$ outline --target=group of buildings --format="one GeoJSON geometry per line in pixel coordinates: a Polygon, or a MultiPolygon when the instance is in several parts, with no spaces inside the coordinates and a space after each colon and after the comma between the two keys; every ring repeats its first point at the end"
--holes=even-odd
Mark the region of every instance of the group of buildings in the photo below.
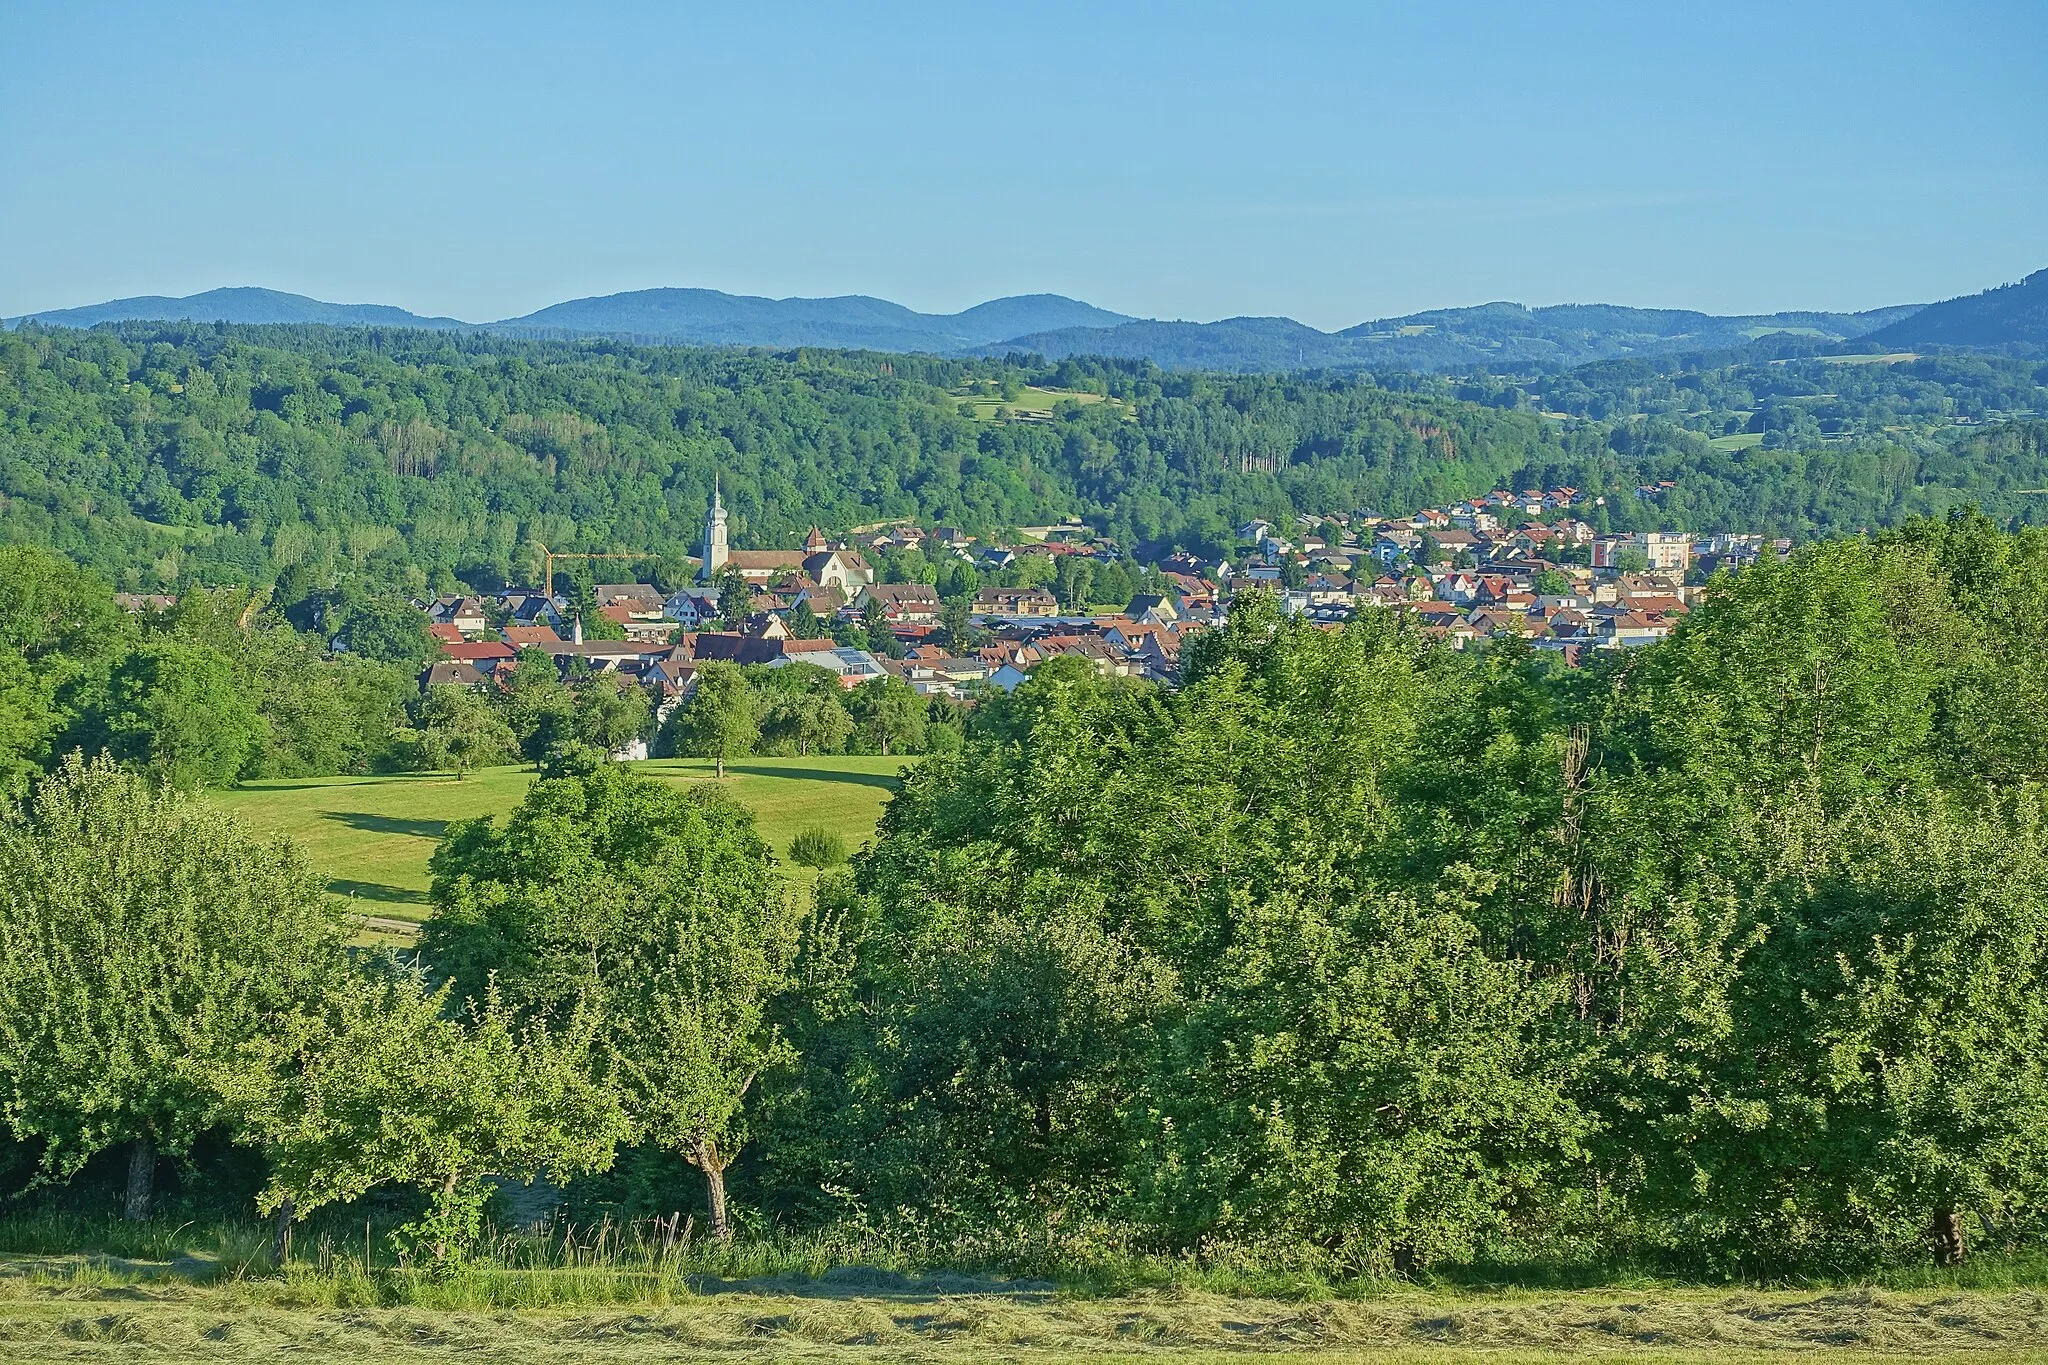
{"type": "Polygon", "coordinates": [[[735,550],[729,546],[725,511],[715,491],[706,519],[697,582],[666,594],[642,583],[597,584],[589,600],[625,639],[589,639],[563,597],[531,592],[443,597],[422,605],[442,651],[421,682],[488,685],[525,650],[539,650],[563,669],[617,670],[673,697],[686,692],[701,662],[823,667],[848,688],[891,674],[924,695],[967,696],[984,687],[1013,688],[1039,661],[1063,655],[1085,658],[1105,675],[1174,681],[1183,640],[1224,618],[1238,593],[1271,591],[1294,613],[1332,626],[1369,607],[1409,613],[1422,630],[1459,648],[1501,635],[1516,635],[1576,665],[1588,650],[1632,648],[1665,637],[1692,604],[1707,573],[1789,551],[1789,543],[1740,534],[1694,535],[1657,532],[1605,535],[1569,514],[1582,499],[1574,489],[1492,495],[1399,518],[1342,513],[1298,517],[1286,528],[1258,519],[1237,528],[1240,554],[1207,559],[1180,552],[1157,561],[1140,592],[1115,614],[1066,612],[1044,586],[985,586],[974,596],[965,632],[929,583],[880,583],[873,565],[889,552],[916,545],[932,563],[953,554],[998,577],[1023,556],[1116,558],[1120,553],[1079,522],[1023,529],[1016,545],[983,544],[953,528],[894,524],[835,541],[814,528],[797,550],[735,550]],[[727,629],[719,591],[737,575],[749,598],[740,629],[727,629]],[[898,648],[854,647],[845,626],[860,621],[886,628],[898,648]]]}

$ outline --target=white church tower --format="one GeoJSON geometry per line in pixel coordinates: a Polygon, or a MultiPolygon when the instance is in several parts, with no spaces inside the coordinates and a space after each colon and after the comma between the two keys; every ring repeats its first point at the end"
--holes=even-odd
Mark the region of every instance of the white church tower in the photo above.
{"type": "Polygon", "coordinates": [[[728,560],[727,516],[720,500],[716,474],[714,474],[714,487],[705,523],[701,553],[700,581],[708,583],[714,580],[728,560]]]}

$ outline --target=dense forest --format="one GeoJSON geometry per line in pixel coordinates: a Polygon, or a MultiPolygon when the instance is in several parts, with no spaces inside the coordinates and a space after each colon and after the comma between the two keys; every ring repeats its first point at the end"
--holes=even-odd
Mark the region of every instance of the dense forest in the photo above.
{"type": "Polygon", "coordinates": [[[539,544],[676,557],[692,551],[714,473],[724,477],[737,545],[792,545],[813,521],[838,531],[896,516],[951,523],[985,535],[1078,513],[1126,547],[1227,549],[1242,518],[1349,509],[1400,512],[1498,488],[1568,485],[1607,495],[1590,516],[1605,527],[1755,530],[1802,538],[1856,531],[1974,501],[2001,519],[2041,520],[2048,459],[2039,422],[1956,431],[1880,420],[1890,410],[2041,411],[2040,375],[2005,362],[1928,361],[1914,366],[1768,367],[1689,377],[1636,361],[1542,381],[1355,375],[1244,376],[1161,372],[1146,362],[949,360],[858,352],[735,352],[366,329],[129,324],[86,331],[26,327],[0,336],[0,540],[51,547],[130,589],[296,581],[299,595],[354,577],[409,593],[529,578],[539,544]],[[971,391],[1013,393],[1026,384],[1072,392],[1049,420],[1006,420],[960,401],[971,391]],[[1765,439],[1742,447],[1724,439],[1736,416],[1765,439]],[[1640,503],[1633,490],[1663,479],[1676,489],[1640,503]],[[1828,401],[1786,389],[1827,383],[1828,401]]]}
{"type": "Polygon", "coordinates": [[[171,1210],[262,1210],[356,1229],[378,1207],[406,1255],[441,1265],[471,1255],[498,1176],[552,1175],[577,1219],[694,1209],[715,1236],[844,1227],[983,1249],[1045,1244],[1203,1255],[1238,1247],[1270,1264],[1388,1275],[1462,1263],[1627,1261],[1712,1273],[1839,1275],[1882,1263],[2038,1250],[2048,1233],[2048,826],[2048,535],[1962,514],[1811,548],[1722,579],[1668,640],[1578,671],[1512,641],[1460,653],[1377,611],[1332,632],[1287,617],[1257,594],[1188,648],[1172,692],[1059,659],[970,715],[962,742],[912,771],[871,845],[801,896],[740,807],[711,785],[687,792],[578,749],[556,752],[513,815],[452,826],[434,859],[433,912],[415,957],[352,956],[301,857],[106,762],[65,761],[0,822],[0,1173],[39,1199],[96,1179],[147,1213],[160,1153],[182,1158],[171,1210]]]}

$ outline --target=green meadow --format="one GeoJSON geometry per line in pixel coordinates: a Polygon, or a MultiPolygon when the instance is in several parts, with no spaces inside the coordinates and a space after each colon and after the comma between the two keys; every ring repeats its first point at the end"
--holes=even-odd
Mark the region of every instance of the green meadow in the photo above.
{"type": "MultiPolygon", "coordinates": [[[[350,899],[358,913],[378,919],[418,921],[428,913],[428,861],[449,823],[482,815],[503,816],[519,803],[536,773],[530,766],[479,769],[460,779],[444,773],[256,782],[214,796],[258,832],[287,835],[300,845],[335,894],[350,899]]],[[[804,758],[756,758],[728,764],[724,790],[754,811],[763,837],[786,859],[791,839],[802,830],[819,827],[842,838],[849,850],[857,850],[870,836],[907,760],[900,757],[832,756],[804,758]]],[[[710,762],[675,758],[634,764],[641,770],[683,786],[718,782],[710,762]]],[[[792,867],[792,873],[807,878],[809,869],[792,867]]]]}

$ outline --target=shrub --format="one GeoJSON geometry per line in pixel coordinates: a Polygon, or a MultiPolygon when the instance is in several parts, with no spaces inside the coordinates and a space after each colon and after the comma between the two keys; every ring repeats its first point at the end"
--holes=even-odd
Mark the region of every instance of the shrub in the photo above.
{"type": "Polygon", "coordinates": [[[819,828],[811,828],[798,833],[792,841],[790,848],[790,859],[799,864],[821,869],[845,863],[848,855],[844,840],[839,836],[819,828]]]}

